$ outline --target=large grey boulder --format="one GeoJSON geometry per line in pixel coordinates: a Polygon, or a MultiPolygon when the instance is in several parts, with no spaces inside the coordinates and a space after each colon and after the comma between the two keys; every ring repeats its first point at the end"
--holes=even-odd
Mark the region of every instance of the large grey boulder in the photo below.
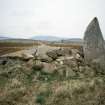
{"type": "MultiPolygon", "coordinates": [[[[101,59],[100,60],[100,62],[98,62],[98,63],[102,64],[100,65],[105,64],[105,48],[104,41],[101,30],[100,29],[99,23],[97,18],[95,17],[90,23],[87,28],[85,32],[84,41],[84,48],[83,46],[85,60],[87,63],[91,63],[94,59],[96,59],[101,58],[101,56],[104,58],[104,63],[102,58],[102,60],[102,62],[101,59]]],[[[103,66],[102,68],[104,68],[103,66]]]]}

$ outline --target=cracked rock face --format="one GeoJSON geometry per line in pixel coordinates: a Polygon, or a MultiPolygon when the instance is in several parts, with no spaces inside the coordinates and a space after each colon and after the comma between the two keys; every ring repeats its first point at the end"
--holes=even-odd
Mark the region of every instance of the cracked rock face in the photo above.
{"type": "MultiPolygon", "coordinates": [[[[104,41],[101,30],[99,24],[98,19],[95,17],[90,23],[87,28],[85,32],[84,39],[84,53],[85,61],[88,63],[92,62],[94,59],[98,59],[102,57],[102,56],[105,57],[105,50],[104,41]]],[[[100,64],[103,63],[105,62],[100,62],[100,64]]]]}

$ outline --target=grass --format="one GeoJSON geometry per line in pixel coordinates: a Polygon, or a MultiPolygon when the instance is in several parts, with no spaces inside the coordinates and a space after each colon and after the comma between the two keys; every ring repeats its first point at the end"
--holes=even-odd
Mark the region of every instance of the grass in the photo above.
{"type": "Polygon", "coordinates": [[[0,48],[0,56],[6,54],[18,51],[23,50],[26,48],[15,48],[17,47],[14,48],[10,47],[12,48],[8,48],[4,47],[5,48],[0,48]]]}
{"type": "Polygon", "coordinates": [[[0,42],[0,56],[6,54],[18,51],[23,50],[29,47],[41,45],[37,42],[31,43],[23,43],[19,42],[21,43],[15,42],[0,42]]]}
{"type": "Polygon", "coordinates": [[[10,42],[6,41],[8,42],[3,41],[5,42],[0,42],[0,48],[3,47],[29,47],[35,45],[33,46],[38,46],[40,44],[38,42],[28,43],[16,42],[10,42]]]}
{"type": "Polygon", "coordinates": [[[8,78],[1,76],[0,77],[0,87],[4,87],[7,82],[8,82],[8,78]]]}
{"type": "MultiPolygon", "coordinates": [[[[105,81],[104,77],[99,77],[76,79],[68,79],[58,80],[59,75],[57,73],[53,74],[51,74],[43,72],[40,69],[39,71],[34,69],[29,71],[31,72],[29,73],[27,73],[27,69],[23,68],[23,69],[18,68],[17,70],[15,69],[12,71],[14,75],[12,78],[8,78],[10,82],[5,82],[4,80],[4,88],[0,88],[2,90],[1,94],[3,94],[3,92],[5,92],[7,93],[1,96],[5,98],[1,98],[0,105],[9,105],[10,102],[10,105],[14,104],[19,105],[25,105],[31,103],[31,105],[105,105],[105,100],[104,102],[105,97],[105,93],[104,95],[105,89],[105,81]],[[32,82],[34,75],[35,77],[37,73],[35,72],[39,72],[40,73],[39,77],[36,82],[32,82]],[[16,84],[21,86],[15,86],[15,85],[17,82],[13,81],[13,79],[17,80],[22,84],[16,84]],[[47,76],[48,80],[46,81],[45,79],[47,76]],[[26,88],[24,91],[24,87],[26,88]],[[12,79],[12,83],[11,81],[12,79]],[[15,82],[15,84],[13,83],[15,82]],[[29,76],[31,77],[28,77],[29,76]]],[[[11,73],[10,75],[12,75],[11,73]]]]}
{"type": "Polygon", "coordinates": [[[55,43],[51,44],[50,43],[46,45],[49,45],[47,46],[56,47],[67,47],[77,49],[79,49],[83,46],[79,45],[77,45],[73,44],[75,45],[69,44],[65,44],[61,43],[63,44],[59,43],[57,43],[53,44],[55,43]]]}
{"type": "Polygon", "coordinates": [[[46,104],[46,99],[53,93],[49,90],[42,92],[40,92],[36,97],[36,103],[39,103],[41,105],[46,105],[45,102],[46,104]]]}
{"type": "Polygon", "coordinates": [[[59,73],[57,72],[52,73],[52,74],[44,72],[43,70],[34,64],[32,68],[29,68],[25,66],[23,60],[21,63],[15,60],[13,61],[10,60],[8,64],[2,67],[1,65],[0,68],[0,105],[105,105],[105,75],[102,76],[98,75],[96,76],[98,77],[87,77],[81,78],[77,77],[73,78],[67,78],[59,76],[59,73]],[[36,79],[36,81],[33,81],[34,77],[38,77],[36,79]]]}

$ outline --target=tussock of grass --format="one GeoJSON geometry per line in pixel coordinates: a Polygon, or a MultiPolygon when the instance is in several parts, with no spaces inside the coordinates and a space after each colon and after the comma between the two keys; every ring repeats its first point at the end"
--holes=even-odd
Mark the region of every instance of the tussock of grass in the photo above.
{"type": "Polygon", "coordinates": [[[29,68],[24,65],[24,62],[14,61],[12,63],[11,59],[5,66],[0,66],[0,105],[105,105],[105,76],[103,75],[104,76],[97,75],[97,77],[87,77],[81,78],[77,77],[73,78],[69,78],[61,77],[58,72],[55,72],[51,74],[49,73],[44,72],[41,68],[40,70],[39,67],[35,67],[29,68]]]}

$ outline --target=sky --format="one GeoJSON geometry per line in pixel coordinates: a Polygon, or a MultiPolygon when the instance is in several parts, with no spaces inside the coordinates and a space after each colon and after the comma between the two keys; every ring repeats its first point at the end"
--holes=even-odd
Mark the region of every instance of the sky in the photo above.
{"type": "Polygon", "coordinates": [[[99,21],[100,25],[104,37],[105,39],[105,0],[0,0],[0,36],[6,36],[18,38],[29,38],[36,35],[52,35],[60,37],[77,38],[81,38],[84,36],[84,32],[87,26],[91,20],[95,17],[97,17],[99,21]]]}

